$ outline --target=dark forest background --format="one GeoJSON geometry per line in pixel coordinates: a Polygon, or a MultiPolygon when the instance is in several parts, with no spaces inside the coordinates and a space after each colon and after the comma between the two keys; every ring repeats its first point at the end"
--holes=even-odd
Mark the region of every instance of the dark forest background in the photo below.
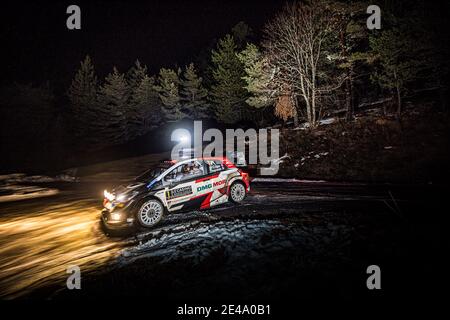
{"type": "MultiPolygon", "coordinates": [[[[411,1],[378,1],[382,11],[382,30],[368,30],[366,26],[368,3],[363,1],[315,1],[277,2],[254,10],[260,17],[251,21],[234,21],[230,27],[217,20],[217,37],[198,31],[199,40],[187,35],[197,25],[206,30],[208,26],[192,17],[181,17],[183,13],[211,7],[202,2],[191,5],[183,2],[175,13],[167,12],[158,18],[174,21],[170,30],[155,27],[154,22],[146,22],[145,14],[152,10],[166,10],[162,4],[136,3],[142,8],[140,17],[124,18],[126,26],[110,30],[105,28],[91,36],[98,41],[98,48],[81,53],[85,48],[70,49],[70,45],[63,51],[59,48],[51,59],[39,60],[28,47],[28,41],[36,42],[31,48],[39,46],[39,38],[50,36],[42,33],[29,39],[15,30],[11,18],[4,20],[10,26],[3,29],[2,36],[13,61],[6,67],[0,90],[1,167],[3,172],[20,170],[31,171],[57,171],[73,166],[131,155],[168,150],[171,144],[162,141],[172,129],[195,120],[204,120],[206,126],[231,127],[259,127],[278,126],[294,128],[307,123],[309,137],[313,137],[323,118],[338,117],[342,122],[353,123],[359,111],[376,107],[380,112],[378,118],[402,124],[413,114],[419,114],[413,119],[432,127],[438,118],[448,124],[448,20],[449,6],[447,2],[411,1]],[[105,52],[109,46],[101,41],[102,33],[116,33],[118,42],[110,49],[135,52],[135,61],[105,61],[99,52],[105,52]],[[148,52],[153,45],[182,50],[184,55],[167,50],[165,58],[148,52]],[[130,32],[137,29],[144,35],[137,38],[130,37],[130,32]],[[140,43],[147,34],[154,42],[140,43]],[[64,58],[55,55],[65,51],[64,58]],[[170,41],[180,42],[171,47],[170,41]],[[145,28],[146,23],[154,27],[145,28]]],[[[90,11],[81,6],[82,16],[103,10],[100,4],[90,11]]],[[[116,12],[125,7],[125,3],[115,2],[107,9],[116,12]]],[[[96,27],[88,16],[82,30],[96,27]]],[[[64,26],[67,15],[62,14],[56,21],[64,26]]],[[[64,4],[46,3],[65,12],[64,4]]],[[[257,2],[250,2],[242,8],[248,12],[257,2]]],[[[240,6],[234,1],[228,8],[231,12],[240,6]]],[[[50,53],[55,49],[50,46],[44,49],[50,53]]],[[[55,47],[60,39],[55,36],[55,47]]],[[[96,48],[92,42],[88,47],[96,48]]]]}

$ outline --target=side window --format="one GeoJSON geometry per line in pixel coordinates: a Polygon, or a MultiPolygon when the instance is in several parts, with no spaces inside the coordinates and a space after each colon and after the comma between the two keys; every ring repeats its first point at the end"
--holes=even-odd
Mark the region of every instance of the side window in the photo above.
{"type": "Polygon", "coordinates": [[[204,169],[203,163],[199,160],[195,160],[178,166],[166,175],[164,179],[165,184],[187,180],[201,176],[205,174],[204,169]]]}
{"type": "Polygon", "coordinates": [[[207,164],[209,173],[219,172],[225,169],[224,166],[220,160],[207,160],[206,163],[207,164]]]}

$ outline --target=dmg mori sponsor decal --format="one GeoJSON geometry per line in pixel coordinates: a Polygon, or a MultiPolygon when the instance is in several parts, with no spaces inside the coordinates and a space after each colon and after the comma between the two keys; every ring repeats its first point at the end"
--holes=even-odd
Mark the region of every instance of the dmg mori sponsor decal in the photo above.
{"type": "Polygon", "coordinates": [[[192,194],[192,187],[190,186],[186,186],[184,187],[183,187],[167,191],[166,194],[166,198],[168,199],[172,199],[188,195],[192,194]]]}
{"type": "Polygon", "coordinates": [[[197,187],[197,192],[199,192],[210,189],[212,188],[212,184],[211,183],[201,186],[197,187]]]}
{"type": "Polygon", "coordinates": [[[220,181],[214,182],[213,185],[215,187],[223,185],[226,183],[226,180],[222,180],[220,181]]]}
{"type": "Polygon", "coordinates": [[[211,184],[211,183],[206,184],[202,186],[198,186],[197,188],[197,192],[199,192],[210,189],[213,187],[221,186],[222,185],[226,183],[226,179],[224,180],[218,181],[211,184]]]}

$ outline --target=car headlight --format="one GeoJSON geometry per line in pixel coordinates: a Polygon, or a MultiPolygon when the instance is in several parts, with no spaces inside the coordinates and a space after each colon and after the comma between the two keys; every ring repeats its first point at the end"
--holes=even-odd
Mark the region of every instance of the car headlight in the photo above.
{"type": "Polygon", "coordinates": [[[112,201],[115,199],[115,195],[111,193],[106,190],[104,190],[104,196],[107,200],[112,201]]]}
{"type": "Polygon", "coordinates": [[[111,215],[111,219],[115,221],[120,221],[122,217],[121,213],[112,213],[111,215]]]}

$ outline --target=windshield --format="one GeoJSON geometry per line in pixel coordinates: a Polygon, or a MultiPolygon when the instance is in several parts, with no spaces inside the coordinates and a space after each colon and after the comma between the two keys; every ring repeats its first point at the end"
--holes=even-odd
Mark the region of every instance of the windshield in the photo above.
{"type": "Polygon", "coordinates": [[[146,171],[145,171],[135,178],[136,181],[141,182],[149,182],[157,177],[164,172],[167,168],[162,167],[164,166],[158,166],[160,167],[153,168],[146,171]]]}

